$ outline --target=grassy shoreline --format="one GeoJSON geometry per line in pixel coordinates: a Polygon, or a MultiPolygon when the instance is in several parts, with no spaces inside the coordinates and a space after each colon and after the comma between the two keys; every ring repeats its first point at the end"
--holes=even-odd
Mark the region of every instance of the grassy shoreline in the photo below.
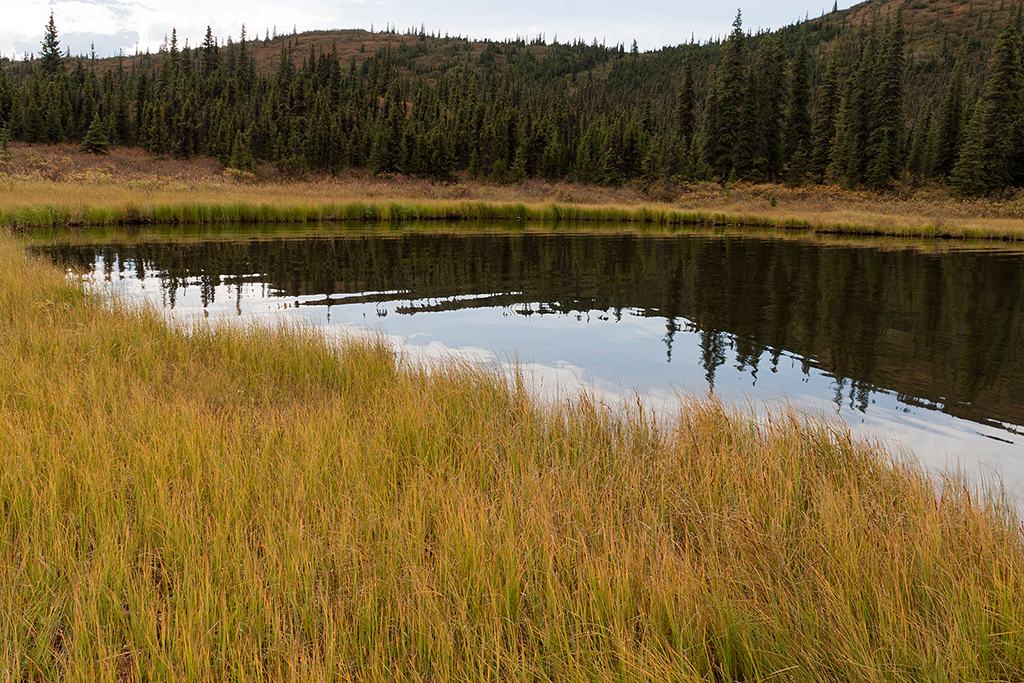
{"type": "Polygon", "coordinates": [[[1024,195],[1003,200],[957,201],[940,188],[907,188],[887,194],[860,192],[829,186],[795,188],[778,185],[747,185],[721,186],[710,183],[676,186],[610,188],[535,181],[509,186],[468,181],[446,184],[405,177],[281,178],[268,171],[264,178],[225,169],[209,159],[154,160],[135,150],[118,150],[109,157],[91,157],[66,146],[40,147],[14,146],[10,159],[0,161],[0,224],[16,228],[174,224],[346,222],[376,223],[435,220],[576,223],[611,222],[661,226],[688,225],[787,229],[822,233],[1014,240],[1024,240],[1024,195]]]}
{"type": "Polygon", "coordinates": [[[149,310],[86,292],[49,265],[27,259],[16,239],[0,234],[0,513],[0,669],[12,680],[679,680],[1019,680],[1024,674],[1024,533],[1016,513],[990,488],[980,495],[953,474],[936,485],[924,473],[852,438],[844,428],[780,413],[763,422],[706,400],[690,400],[672,418],[609,411],[584,395],[552,406],[491,375],[453,362],[428,369],[402,364],[383,343],[354,340],[334,347],[312,329],[198,324],[182,329],[149,310]]]}
{"type": "Polygon", "coordinates": [[[914,216],[867,216],[859,221],[797,212],[779,215],[683,209],[663,204],[621,205],[425,200],[364,200],[313,202],[291,199],[278,203],[235,201],[226,203],[179,200],[164,204],[150,203],[130,198],[117,203],[43,204],[0,210],[0,223],[17,231],[30,228],[132,226],[155,224],[181,225],[315,223],[395,223],[409,221],[539,221],[549,223],[615,223],[663,226],[738,227],[795,230],[826,234],[1024,241],[1024,225],[1016,219],[989,219],[983,222],[941,223],[919,221],[914,216]]]}

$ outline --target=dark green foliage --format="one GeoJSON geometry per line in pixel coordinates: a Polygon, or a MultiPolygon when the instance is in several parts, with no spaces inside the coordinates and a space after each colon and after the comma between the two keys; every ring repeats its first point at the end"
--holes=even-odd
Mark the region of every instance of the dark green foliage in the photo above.
{"type": "Polygon", "coordinates": [[[744,129],[744,115],[747,110],[747,53],[740,12],[736,14],[731,35],[727,42],[715,87],[708,96],[715,99],[708,109],[714,112],[714,116],[704,119],[707,130],[704,153],[705,159],[722,178],[732,176],[737,160],[744,164],[753,152],[752,132],[749,125],[744,129]]]}
{"type": "Polygon", "coordinates": [[[902,6],[897,10],[895,20],[891,24],[887,19],[885,35],[879,46],[874,78],[874,95],[871,103],[867,155],[867,174],[864,180],[869,186],[879,189],[898,176],[904,164],[904,89],[905,73],[904,46],[906,35],[902,6]]]}
{"type": "Polygon", "coordinates": [[[235,135],[231,150],[231,154],[227,164],[229,167],[244,171],[251,170],[253,166],[253,159],[246,140],[239,130],[235,135]]]}
{"type": "Polygon", "coordinates": [[[827,69],[815,113],[812,132],[813,140],[808,165],[808,172],[821,180],[824,175],[831,156],[833,141],[836,134],[836,122],[840,105],[840,90],[838,57],[833,53],[829,60],[827,69]]]}
{"type": "Polygon", "coordinates": [[[879,37],[877,8],[875,8],[867,37],[861,44],[860,55],[848,82],[837,120],[837,129],[832,150],[832,158],[829,175],[836,181],[851,185],[859,185],[865,183],[867,176],[869,142],[873,126],[873,106],[878,88],[879,37]]]}
{"type": "Polygon", "coordinates": [[[950,174],[949,180],[950,188],[962,196],[979,196],[987,193],[992,187],[990,168],[986,164],[984,108],[980,100],[974,108],[974,112],[964,132],[962,148],[958,160],[950,174]]]}
{"type": "MultiPolygon", "coordinates": [[[[297,58],[297,35],[251,42],[243,31],[238,41],[219,44],[209,28],[199,48],[180,48],[175,30],[161,53],[107,63],[62,57],[52,23],[39,61],[6,63],[0,75],[0,125],[7,125],[12,139],[27,142],[84,141],[98,110],[110,144],[139,146],[156,155],[206,155],[247,169],[269,164],[286,173],[338,173],[352,167],[448,180],[463,174],[501,181],[537,178],[611,184],[731,180],[802,182],[827,178],[853,186],[884,188],[908,169],[914,177],[948,177],[962,152],[966,125],[979,95],[983,105],[977,150],[985,193],[1024,183],[1020,133],[1020,48],[988,27],[977,34],[973,12],[966,35],[961,24],[929,15],[923,24],[912,3],[907,10],[916,30],[909,46],[901,12],[874,9],[866,22],[847,20],[856,8],[791,25],[773,33],[744,34],[739,13],[728,40],[668,47],[648,53],[594,43],[490,42],[480,45],[418,33],[387,44],[341,63],[337,43],[310,40],[297,58]]],[[[1004,9],[987,8],[981,13],[1015,30],[1020,11],[1015,2],[1004,9]]]]}
{"type": "Polygon", "coordinates": [[[46,25],[40,53],[41,70],[47,79],[54,79],[64,71],[63,67],[58,34],[55,25],[53,12],[51,11],[49,21],[46,25]]]}
{"type": "Polygon", "coordinates": [[[10,154],[11,133],[9,124],[5,123],[0,126],[0,158],[7,158],[10,154]]]}
{"type": "Polygon", "coordinates": [[[805,150],[804,155],[805,163],[812,141],[812,122],[810,108],[810,71],[809,56],[805,40],[801,40],[799,44],[791,67],[785,152],[787,156],[792,157],[798,146],[803,145],[805,150]]]}
{"type": "Polygon", "coordinates": [[[202,48],[202,75],[207,78],[213,75],[221,66],[219,51],[216,41],[212,33],[212,29],[208,26],[202,48]]]}
{"type": "Polygon", "coordinates": [[[928,102],[916,118],[911,140],[910,152],[907,162],[907,169],[914,178],[924,177],[928,175],[930,167],[930,152],[932,148],[932,104],[928,102]]]}
{"type": "Polygon", "coordinates": [[[694,84],[694,78],[691,53],[688,53],[684,61],[680,77],[680,82],[674,114],[674,132],[680,144],[687,145],[692,140],[695,126],[695,104],[696,98],[694,84]]]}
{"type": "Polygon", "coordinates": [[[376,173],[388,173],[398,171],[401,158],[399,151],[399,144],[402,139],[405,118],[404,105],[400,97],[399,85],[396,78],[392,83],[384,99],[384,105],[380,108],[377,123],[377,133],[374,139],[371,155],[371,163],[376,173]]]}
{"type": "Polygon", "coordinates": [[[1008,19],[994,46],[985,90],[976,107],[964,139],[960,155],[950,175],[950,184],[956,191],[966,195],[980,195],[1003,189],[1020,180],[1020,156],[1022,100],[1024,93],[1024,76],[1021,65],[1020,40],[1014,22],[1008,19]]]}
{"type": "Polygon", "coordinates": [[[185,99],[180,109],[177,113],[174,140],[174,152],[178,157],[187,158],[200,152],[202,140],[202,128],[199,109],[193,94],[189,93],[185,99]]]}
{"type": "Polygon", "coordinates": [[[965,51],[961,50],[958,56],[939,109],[927,173],[931,175],[946,176],[952,169],[960,150],[962,122],[964,118],[964,82],[967,57],[965,51]]]}
{"type": "Polygon", "coordinates": [[[109,153],[109,140],[105,126],[98,112],[94,116],[81,144],[81,150],[88,153],[100,155],[109,153]]]}
{"type": "Polygon", "coordinates": [[[744,143],[749,139],[752,153],[741,156],[740,148],[736,152],[736,166],[745,170],[737,176],[753,182],[778,181],[784,162],[784,131],[787,97],[785,82],[784,60],[776,38],[770,34],[762,38],[749,70],[743,129],[744,143]]]}
{"type": "Polygon", "coordinates": [[[808,173],[809,161],[809,155],[807,151],[807,147],[808,143],[806,138],[801,138],[798,143],[796,148],[790,156],[788,166],[786,179],[789,184],[798,185],[805,180],[808,173]]]}
{"type": "Polygon", "coordinates": [[[66,92],[54,82],[50,82],[47,86],[45,93],[45,115],[43,129],[43,142],[58,143],[65,141],[65,130],[64,123],[67,119],[70,107],[66,92]]]}

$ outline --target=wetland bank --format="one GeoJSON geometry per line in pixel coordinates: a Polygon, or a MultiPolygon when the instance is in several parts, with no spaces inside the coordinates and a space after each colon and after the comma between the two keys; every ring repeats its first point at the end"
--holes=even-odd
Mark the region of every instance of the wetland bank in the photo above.
{"type": "Polygon", "coordinates": [[[197,227],[153,226],[128,233],[105,230],[35,232],[31,248],[108,291],[149,301],[180,318],[192,316],[296,320],[327,327],[329,333],[372,329],[412,356],[455,354],[485,363],[528,374],[548,394],[588,387],[611,401],[640,392],[651,406],[672,405],[675,393],[714,394],[728,402],[767,401],[840,417],[865,436],[895,437],[933,470],[983,463],[1003,475],[1009,489],[1024,479],[1024,393],[1024,312],[1024,248],[996,243],[824,237],[780,232],[638,228],[620,224],[591,224],[585,229],[532,222],[524,228],[493,221],[449,224],[411,222],[376,227],[315,225],[197,227]]]}
{"type": "MultiPolygon", "coordinates": [[[[23,678],[204,680],[237,676],[256,680],[535,679],[757,680],[782,672],[793,681],[870,676],[888,680],[1014,678],[1024,673],[1023,545],[1017,508],[992,481],[978,485],[948,471],[939,478],[856,437],[843,425],[780,410],[755,415],[708,398],[684,398],[670,414],[650,415],[642,405],[613,411],[586,392],[549,402],[488,369],[449,358],[428,368],[402,358],[383,339],[325,337],[325,328],[246,317],[233,324],[205,318],[173,322],[123,292],[112,297],[25,253],[26,247],[121,283],[140,281],[187,306],[214,308],[251,289],[274,290],[300,311],[316,311],[355,293],[382,310],[418,305],[471,313],[483,292],[549,299],[550,279],[563,280],[561,299],[546,301],[553,314],[519,317],[555,321],[601,310],[659,324],[658,357],[667,355],[665,320],[675,321],[683,338],[687,319],[724,331],[770,374],[772,344],[807,326],[819,342],[844,334],[819,314],[844,300],[843,273],[863,268],[864,244],[821,251],[776,234],[782,251],[730,234],[700,245],[690,235],[604,228],[570,236],[458,226],[439,236],[437,226],[341,230],[307,225],[249,229],[168,227],[124,233],[27,235],[0,240],[1,392],[4,529],[0,606],[18,618],[0,620],[3,666],[23,678]],[[838,282],[817,313],[810,297],[788,325],[723,310],[725,299],[751,297],[764,308],[789,309],[756,281],[789,272],[795,302],[828,277],[838,282]],[[689,287],[664,288],[671,265],[697,264],[689,287]],[[332,253],[309,275],[298,276],[294,265],[310,253],[332,253]]],[[[1019,254],[993,266],[967,248],[950,265],[918,243],[884,252],[874,272],[876,325],[848,309],[849,324],[866,331],[895,329],[916,315],[893,306],[907,298],[926,309],[941,295],[946,312],[925,331],[939,367],[966,359],[946,342],[981,303],[998,316],[1005,298],[985,283],[1005,281],[1019,254]],[[961,289],[942,278],[950,270],[975,273],[974,288],[961,289]]],[[[1016,344],[1020,336],[978,321],[977,333],[1016,344]]],[[[989,371],[966,366],[952,376],[1000,375],[999,362],[989,371]]],[[[831,361],[856,367],[861,355],[831,361]]]]}
{"type": "MultiPolygon", "coordinates": [[[[175,38],[158,54],[68,64],[51,15],[39,60],[0,60],[0,221],[20,234],[0,236],[0,676],[10,680],[592,680],[1019,680],[1024,677],[1024,540],[1017,503],[999,481],[922,468],[837,422],[782,408],[732,408],[718,398],[730,374],[761,385],[790,365],[798,382],[834,381],[839,409],[871,416],[881,396],[906,414],[967,421],[1000,445],[1018,438],[1021,280],[1016,250],[960,245],[959,239],[1021,239],[1019,5],[940,9],[912,2],[883,21],[877,4],[833,12],[774,33],[744,34],[738,14],[729,39],[644,53],[588,43],[485,42],[361,30],[281,36],[179,49],[175,38]],[[610,409],[596,392],[566,392],[553,401],[534,394],[524,376],[449,358],[419,365],[385,337],[334,335],[337,328],[308,324],[357,309],[393,323],[495,314],[538,328],[580,325],[608,353],[631,358],[595,331],[622,323],[667,376],[688,357],[717,395],[686,396],[656,413],[640,400],[610,409]],[[919,244],[813,244],[823,233],[918,236],[919,244]],[[212,316],[173,320],[133,295],[153,289],[179,311],[192,307],[212,316]],[[790,229],[771,236],[697,235],[691,226],[790,229]],[[243,222],[258,224],[244,240],[193,233],[243,222]],[[111,294],[52,264],[55,258],[122,288],[111,294]],[[276,303],[301,320],[236,315],[276,303]],[[304,251],[335,256],[300,275],[293,266],[304,251]],[[128,225],[133,234],[94,235],[86,227],[128,225]],[[441,230],[411,224],[424,219],[462,221],[441,230]],[[297,220],[314,239],[283,236],[297,220]],[[474,230],[482,219],[502,219],[505,228],[474,230]],[[292,57],[299,43],[310,58],[298,69],[292,57]],[[232,324],[212,314],[235,307],[232,324]]],[[[469,317],[441,319],[435,330],[474,329],[469,317]]]]}

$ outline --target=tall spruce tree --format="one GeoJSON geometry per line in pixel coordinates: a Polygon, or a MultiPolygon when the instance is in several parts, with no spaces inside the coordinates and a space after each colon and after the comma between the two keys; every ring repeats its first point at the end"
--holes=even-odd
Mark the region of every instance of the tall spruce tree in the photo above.
{"type": "Polygon", "coordinates": [[[830,172],[832,179],[848,185],[864,184],[867,167],[867,150],[872,127],[872,106],[877,88],[877,66],[879,54],[878,11],[876,6],[872,11],[872,15],[867,33],[860,46],[860,54],[847,84],[837,123],[837,129],[833,144],[830,172]]]}
{"type": "Polygon", "coordinates": [[[777,39],[771,33],[764,36],[750,66],[741,125],[734,153],[734,168],[736,177],[753,182],[763,182],[776,180],[783,164],[783,127],[786,98],[782,58],[777,39]]]}
{"type": "Polygon", "coordinates": [[[1019,171],[1020,157],[1022,98],[1024,87],[1020,51],[1020,41],[1014,20],[1008,18],[994,45],[989,65],[989,77],[970,124],[970,129],[966,132],[962,150],[950,176],[951,187],[960,194],[974,195],[988,193],[1010,187],[1019,171]]]}
{"type": "Polygon", "coordinates": [[[54,15],[52,11],[49,20],[45,28],[44,35],[41,45],[42,48],[40,54],[41,70],[45,77],[52,80],[64,72],[58,34],[55,24],[54,15]]]}
{"type": "Polygon", "coordinates": [[[713,129],[714,146],[708,148],[707,161],[720,177],[727,178],[732,174],[737,157],[741,158],[750,150],[745,150],[742,136],[747,92],[747,53],[741,15],[738,11],[733,23],[733,29],[725,47],[725,53],[718,72],[717,87],[709,91],[709,96],[715,96],[717,100],[714,104],[715,118],[707,122],[713,129]]]}
{"type": "Polygon", "coordinates": [[[791,68],[786,136],[786,156],[791,158],[802,141],[808,151],[811,145],[812,129],[812,122],[810,110],[810,77],[809,56],[805,40],[801,39],[798,45],[791,68]]]}
{"type": "Polygon", "coordinates": [[[709,70],[707,90],[705,100],[693,146],[698,151],[697,158],[697,164],[709,170],[710,174],[714,175],[716,171],[716,161],[724,152],[718,137],[718,115],[720,99],[718,90],[719,84],[716,65],[712,65],[709,70]]]}
{"type": "Polygon", "coordinates": [[[202,64],[201,71],[203,76],[208,78],[214,74],[220,67],[220,57],[217,42],[213,35],[211,27],[207,26],[206,34],[201,47],[202,51],[202,64]]]}
{"type": "Polygon", "coordinates": [[[931,102],[926,102],[916,117],[911,137],[911,145],[907,163],[907,170],[916,178],[921,178],[929,175],[930,163],[930,151],[932,147],[932,134],[933,130],[932,121],[933,115],[931,102]]]}
{"type": "Polygon", "coordinates": [[[868,138],[866,174],[865,181],[869,186],[880,189],[899,174],[904,161],[904,99],[905,67],[904,48],[906,33],[902,7],[899,7],[894,21],[886,20],[886,29],[875,65],[874,92],[870,110],[870,130],[868,138]]]}
{"type": "Polygon", "coordinates": [[[980,196],[989,192],[993,185],[991,170],[987,165],[985,145],[985,115],[983,103],[980,99],[976,104],[969,122],[964,131],[960,154],[949,176],[949,184],[951,189],[958,194],[965,196],[980,196]]]}
{"type": "Polygon", "coordinates": [[[967,57],[965,49],[961,48],[956,59],[955,65],[946,88],[938,112],[934,134],[932,138],[926,174],[943,177],[949,174],[957,158],[960,149],[964,116],[964,86],[967,57]]]}
{"type": "Polygon", "coordinates": [[[688,51],[684,59],[680,75],[680,83],[678,88],[674,113],[674,121],[675,133],[680,143],[689,144],[694,132],[694,114],[695,96],[692,53],[688,51]]]}
{"type": "Polygon", "coordinates": [[[678,87],[674,115],[674,128],[670,152],[666,155],[667,169],[667,175],[679,174],[684,177],[688,177],[691,171],[690,154],[695,128],[695,92],[693,75],[692,52],[688,50],[684,59],[681,75],[681,81],[678,87]]]}
{"type": "Polygon", "coordinates": [[[815,111],[812,132],[812,141],[808,167],[808,172],[819,179],[823,178],[830,159],[833,140],[836,134],[836,123],[841,97],[838,56],[834,51],[830,57],[815,111]]]}

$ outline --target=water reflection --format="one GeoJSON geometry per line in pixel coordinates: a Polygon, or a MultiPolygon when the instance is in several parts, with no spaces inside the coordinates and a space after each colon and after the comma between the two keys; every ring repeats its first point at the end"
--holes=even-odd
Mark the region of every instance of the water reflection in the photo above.
{"type": "Polygon", "coordinates": [[[498,354],[514,352],[548,368],[569,368],[605,382],[669,392],[669,385],[736,396],[773,395],[818,405],[830,401],[846,419],[886,430],[909,429],[934,439],[945,430],[970,435],[975,441],[940,438],[939,451],[970,451],[1024,460],[1019,424],[1024,424],[1024,254],[1016,250],[888,241],[797,239],[785,236],[695,232],[430,230],[410,229],[394,232],[338,232],[228,235],[143,233],[40,244],[38,248],[56,260],[153,295],[167,308],[258,314],[288,308],[316,322],[370,322],[412,345],[432,343],[498,354]]]}

